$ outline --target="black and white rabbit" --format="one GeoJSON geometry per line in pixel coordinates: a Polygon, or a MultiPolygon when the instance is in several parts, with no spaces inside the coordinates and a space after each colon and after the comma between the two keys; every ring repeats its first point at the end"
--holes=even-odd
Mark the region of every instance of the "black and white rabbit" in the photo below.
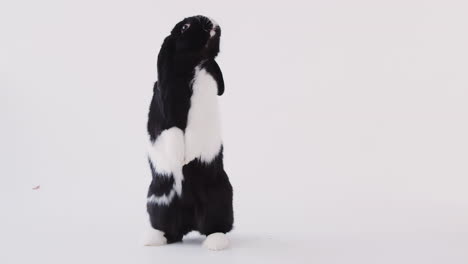
{"type": "Polygon", "coordinates": [[[144,245],[161,245],[181,241],[184,235],[193,230],[208,236],[203,244],[208,248],[218,250],[227,247],[229,242],[225,234],[231,230],[233,225],[232,188],[223,166],[223,147],[221,137],[218,98],[224,91],[224,83],[221,71],[215,59],[219,51],[221,29],[215,21],[203,16],[188,17],[176,24],[169,36],[165,38],[158,56],[158,80],[154,86],[147,127],[150,139],[148,154],[152,175],[152,179],[147,198],[147,211],[149,215],[150,226],[145,237],[144,245]]]}

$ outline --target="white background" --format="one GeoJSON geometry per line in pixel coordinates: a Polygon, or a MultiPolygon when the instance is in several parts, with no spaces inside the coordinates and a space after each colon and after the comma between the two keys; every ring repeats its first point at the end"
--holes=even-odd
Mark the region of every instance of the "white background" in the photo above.
{"type": "Polygon", "coordinates": [[[185,263],[189,262],[256,263],[468,263],[468,76],[468,7],[465,1],[442,0],[350,1],[198,1],[31,1],[2,0],[0,7],[0,263],[185,263]],[[232,247],[225,252],[210,252],[200,247],[202,238],[194,234],[184,243],[157,248],[143,248],[138,240],[146,220],[145,200],[150,174],[145,154],[147,112],[156,75],[156,57],[163,39],[181,18],[202,13],[217,20],[223,30],[221,51],[218,60],[224,74],[227,92],[221,97],[226,168],[235,190],[235,230],[231,233],[232,247]]]}

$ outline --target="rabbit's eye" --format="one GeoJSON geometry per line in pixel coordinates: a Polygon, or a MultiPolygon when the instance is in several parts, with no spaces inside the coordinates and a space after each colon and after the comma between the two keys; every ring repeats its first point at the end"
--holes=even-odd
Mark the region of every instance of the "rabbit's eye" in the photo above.
{"type": "Polygon", "coordinates": [[[190,26],[190,24],[185,24],[182,26],[181,33],[184,33],[190,26]]]}

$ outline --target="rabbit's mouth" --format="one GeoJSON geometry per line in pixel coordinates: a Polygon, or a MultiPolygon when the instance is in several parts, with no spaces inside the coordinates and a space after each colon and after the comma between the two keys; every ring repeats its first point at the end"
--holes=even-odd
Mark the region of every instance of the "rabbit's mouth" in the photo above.
{"type": "Polygon", "coordinates": [[[205,47],[205,49],[209,49],[214,48],[217,46],[215,45],[219,45],[219,35],[216,31],[213,33],[212,34],[210,30],[210,36],[206,42],[205,47]]]}
{"type": "Polygon", "coordinates": [[[210,38],[212,38],[216,36],[218,36],[219,38],[220,34],[220,27],[218,25],[214,25],[212,29],[210,31],[210,38]]]}

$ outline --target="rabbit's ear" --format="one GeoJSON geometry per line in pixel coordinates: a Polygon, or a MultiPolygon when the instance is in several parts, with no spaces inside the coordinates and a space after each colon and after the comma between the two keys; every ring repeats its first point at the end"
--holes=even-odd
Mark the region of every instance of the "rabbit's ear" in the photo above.
{"type": "Polygon", "coordinates": [[[175,52],[175,40],[171,35],[167,37],[166,37],[161,47],[158,57],[158,63],[157,61],[158,70],[161,69],[167,68],[169,66],[168,64],[174,56],[175,52]]]}

